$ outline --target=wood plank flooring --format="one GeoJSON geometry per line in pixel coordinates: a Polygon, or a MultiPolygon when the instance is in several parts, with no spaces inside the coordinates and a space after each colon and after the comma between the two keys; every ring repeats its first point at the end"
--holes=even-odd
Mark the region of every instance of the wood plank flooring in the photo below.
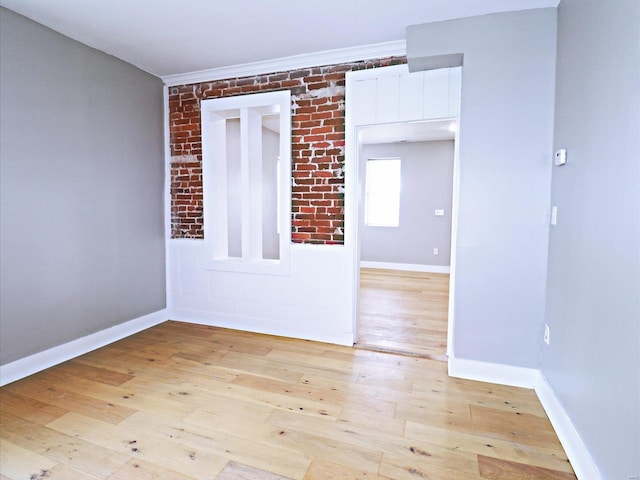
{"type": "Polygon", "coordinates": [[[429,479],[433,480],[576,479],[534,391],[449,378],[444,362],[174,322],[165,323],[0,389],[0,479],[210,479],[227,480],[256,479],[429,479]]]}
{"type": "Polygon", "coordinates": [[[379,269],[361,268],[357,347],[385,352],[406,354],[439,360],[446,360],[449,281],[449,274],[427,273],[379,269]]]}

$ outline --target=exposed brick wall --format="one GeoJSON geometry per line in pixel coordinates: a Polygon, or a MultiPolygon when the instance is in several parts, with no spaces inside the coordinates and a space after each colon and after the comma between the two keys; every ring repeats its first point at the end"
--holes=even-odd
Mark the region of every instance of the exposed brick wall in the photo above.
{"type": "Polygon", "coordinates": [[[367,69],[406,63],[406,57],[388,58],[309,68],[299,70],[170,87],[169,98],[171,165],[171,238],[203,238],[202,148],[201,143],[200,100],[278,90],[292,90],[292,241],[301,243],[342,244],[344,240],[344,137],[345,75],[347,71],[367,69]]]}

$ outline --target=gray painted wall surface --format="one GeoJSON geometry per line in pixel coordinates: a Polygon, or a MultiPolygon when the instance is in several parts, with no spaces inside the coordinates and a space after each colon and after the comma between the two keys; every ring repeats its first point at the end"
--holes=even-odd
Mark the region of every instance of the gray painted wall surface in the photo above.
{"type": "Polygon", "coordinates": [[[526,367],[538,367],[545,299],[548,224],[544,217],[549,202],[555,65],[556,9],[536,9],[433,23],[409,27],[407,31],[408,49],[419,56],[464,53],[462,73],[461,118],[459,137],[460,185],[455,288],[454,353],[456,357],[526,367]]]}
{"type": "Polygon", "coordinates": [[[163,195],[164,187],[162,81],[125,63],[69,39],[5,9],[0,9],[0,119],[1,259],[0,362],[4,364],[165,307],[165,272],[163,195]]]}
{"type": "Polygon", "coordinates": [[[554,147],[568,149],[568,164],[553,168],[552,203],[558,206],[558,225],[550,229],[546,319],[551,328],[550,345],[542,347],[542,370],[582,438],[605,479],[626,479],[640,474],[640,245],[640,3],[634,0],[606,2],[599,0],[563,0],[558,10],[558,55],[554,147]]]}
{"type": "Polygon", "coordinates": [[[451,226],[451,211],[453,180],[454,141],[433,141],[425,142],[378,144],[362,145],[361,159],[364,163],[369,158],[380,158],[399,157],[401,161],[402,188],[400,198],[400,221],[398,227],[376,227],[364,225],[362,229],[361,252],[361,260],[369,261],[427,265],[450,266],[451,226]],[[445,216],[435,216],[434,209],[444,209],[445,216]],[[433,255],[433,247],[439,248],[439,255],[433,255]]]}

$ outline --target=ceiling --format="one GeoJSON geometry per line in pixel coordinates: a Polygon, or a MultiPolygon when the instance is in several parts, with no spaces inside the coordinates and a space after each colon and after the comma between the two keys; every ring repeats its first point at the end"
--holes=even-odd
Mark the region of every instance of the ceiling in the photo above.
{"type": "Polygon", "coordinates": [[[318,52],[403,40],[408,25],[497,12],[557,6],[559,0],[247,0],[239,1],[207,0],[0,0],[0,5],[21,14],[85,44],[112,55],[159,77],[244,64],[318,52]]]}
{"type": "Polygon", "coordinates": [[[456,121],[450,120],[433,120],[431,121],[420,121],[373,125],[359,128],[358,135],[359,142],[363,144],[382,143],[399,143],[446,140],[454,140],[457,127],[456,121]]]}

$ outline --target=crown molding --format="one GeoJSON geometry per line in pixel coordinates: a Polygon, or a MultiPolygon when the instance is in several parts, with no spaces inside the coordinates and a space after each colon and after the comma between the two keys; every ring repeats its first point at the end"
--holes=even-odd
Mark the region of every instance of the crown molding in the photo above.
{"type": "Polygon", "coordinates": [[[399,40],[390,42],[311,53],[263,61],[210,69],[187,73],[162,76],[161,78],[167,87],[202,82],[241,77],[292,70],[317,66],[344,63],[355,61],[394,56],[406,56],[406,40],[399,40]]]}

